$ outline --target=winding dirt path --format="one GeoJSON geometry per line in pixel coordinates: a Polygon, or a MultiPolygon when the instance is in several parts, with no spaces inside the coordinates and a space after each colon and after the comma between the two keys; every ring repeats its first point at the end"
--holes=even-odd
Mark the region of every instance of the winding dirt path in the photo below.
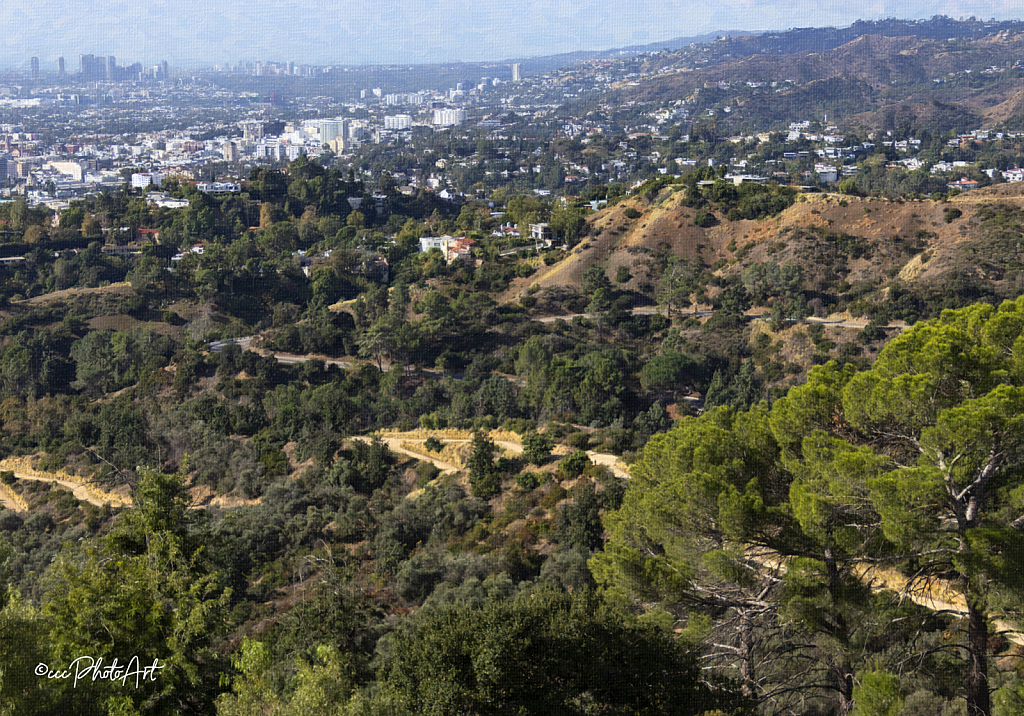
{"type": "MultiPolygon", "coordinates": [[[[463,470],[459,466],[443,461],[430,455],[425,451],[421,453],[404,448],[402,443],[415,441],[416,439],[393,437],[379,436],[381,440],[391,451],[432,463],[436,467],[446,474],[453,474],[463,470]]],[[[352,436],[350,439],[368,443],[374,439],[370,436],[352,436]]],[[[453,440],[448,440],[448,442],[456,442],[453,440]]]]}
{"type": "MultiPolygon", "coordinates": [[[[53,483],[71,491],[76,498],[99,507],[107,505],[118,506],[131,506],[131,500],[122,496],[105,492],[85,482],[73,479],[69,476],[38,471],[30,467],[26,458],[7,458],[0,461],[0,470],[7,470],[12,471],[17,479],[32,481],[53,483]]],[[[8,502],[2,499],[2,493],[0,499],[7,507],[8,502]]]]}
{"type": "MultiPolygon", "coordinates": [[[[419,452],[404,447],[409,443],[421,443],[430,436],[425,436],[422,430],[404,434],[390,434],[377,435],[392,451],[432,463],[444,473],[456,473],[463,469],[462,467],[446,462],[427,453],[427,451],[419,452]]],[[[622,479],[629,479],[628,468],[617,455],[599,453],[587,450],[587,456],[596,464],[608,467],[614,475],[622,479]]],[[[523,452],[522,443],[510,440],[494,439],[495,446],[517,455],[523,452]]],[[[437,438],[449,444],[466,444],[471,442],[471,438],[455,438],[439,434],[437,438]]],[[[372,436],[353,436],[352,439],[367,442],[372,441],[372,436]]],[[[564,446],[556,446],[554,454],[566,453],[569,449],[564,446]]]]}

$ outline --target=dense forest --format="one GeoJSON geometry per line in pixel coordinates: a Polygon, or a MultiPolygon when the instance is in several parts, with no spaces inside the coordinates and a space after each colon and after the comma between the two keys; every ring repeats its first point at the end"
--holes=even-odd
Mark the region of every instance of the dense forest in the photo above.
{"type": "MultiPolygon", "coordinates": [[[[163,189],[190,202],[186,209],[159,209],[128,189],[74,204],[58,218],[18,201],[0,206],[10,260],[0,267],[0,559],[6,584],[0,610],[0,712],[7,714],[847,714],[1015,714],[1024,711],[1019,612],[1021,598],[1024,299],[1015,299],[1020,210],[1000,201],[980,210],[942,195],[914,207],[982,243],[957,243],[959,266],[984,265],[984,281],[961,271],[956,292],[897,280],[901,265],[943,249],[924,228],[879,246],[836,225],[723,248],[721,258],[655,242],[641,250],[623,241],[671,203],[693,231],[779,224],[786,213],[823,206],[776,185],[735,187],[708,171],[654,180],[631,191],[603,191],[608,208],[514,192],[457,205],[426,191],[402,195],[383,173],[376,184],[303,158],[282,169],[254,169],[239,195],[211,196],[174,182],[163,189]],[[476,241],[466,260],[420,250],[419,238],[447,233],[476,241]],[[499,229],[544,221],[557,236],[555,246],[532,247],[499,229]],[[631,263],[581,263],[600,241],[614,241],[631,263]],[[854,328],[806,322],[820,313],[845,310],[872,320],[854,328]],[[873,256],[891,284],[843,280],[873,256]]],[[[860,214],[902,210],[879,199],[860,214]]]]}

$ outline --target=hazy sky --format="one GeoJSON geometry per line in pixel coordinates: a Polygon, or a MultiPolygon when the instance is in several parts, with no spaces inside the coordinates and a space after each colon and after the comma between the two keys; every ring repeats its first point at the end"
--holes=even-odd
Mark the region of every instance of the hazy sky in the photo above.
{"type": "Polygon", "coordinates": [[[115,55],[119,64],[168,60],[171,64],[236,63],[241,60],[272,60],[311,64],[411,63],[495,60],[648,43],[720,30],[757,30],[849,24],[856,20],[890,17],[927,18],[937,14],[959,17],[1018,19],[1024,14],[1020,0],[723,0],[710,3],[690,0],[477,0],[94,0],[0,0],[0,15],[4,30],[0,39],[0,65],[27,65],[29,56],[39,56],[43,71],[55,69],[57,56],[65,56],[69,71],[77,71],[79,54],[115,55]]]}

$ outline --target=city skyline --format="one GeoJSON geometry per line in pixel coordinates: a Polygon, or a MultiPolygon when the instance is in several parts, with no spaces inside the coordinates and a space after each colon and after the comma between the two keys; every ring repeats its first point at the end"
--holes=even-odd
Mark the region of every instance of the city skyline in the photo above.
{"type": "Polygon", "coordinates": [[[510,0],[503,2],[395,0],[303,1],[281,2],[269,8],[240,0],[152,0],[144,5],[124,0],[99,0],[86,6],[64,0],[16,0],[0,5],[0,20],[9,31],[0,42],[0,66],[28,68],[29,57],[38,57],[42,72],[57,72],[58,57],[64,57],[71,73],[81,54],[113,55],[148,66],[166,60],[177,66],[235,64],[241,61],[287,61],[310,65],[426,64],[444,62],[495,62],[576,51],[591,51],[660,42],[718,31],[762,31],[815,26],[846,26],[853,22],[891,17],[918,19],[936,16],[1020,19],[1019,4],[1012,0],[929,0],[908,5],[887,0],[843,3],[808,0],[779,0],[754,4],[753,0],[725,0],[712,6],[685,0],[626,6],[606,0],[510,0]]]}

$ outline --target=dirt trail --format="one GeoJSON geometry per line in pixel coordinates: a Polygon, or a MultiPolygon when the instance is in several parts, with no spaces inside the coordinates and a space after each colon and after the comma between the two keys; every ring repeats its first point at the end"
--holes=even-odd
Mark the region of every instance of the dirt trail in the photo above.
{"type": "MultiPolygon", "coordinates": [[[[430,462],[445,473],[459,472],[462,468],[429,455],[426,450],[418,452],[403,446],[409,443],[421,443],[429,436],[423,431],[415,431],[407,433],[390,433],[378,436],[392,451],[430,462]]],[[[615,455],[586,451],[589,458],[596,464],[606,466],[618,477],[624,479],[629,479],[628,467],[615,455]]],[[[520,442],[498,438],[493,440],[497,447],[517,455],[523,453],[523,447],[520,442]]],[[[471,442],[471,438],[453,437],[438,433],[437,438],[449,444],[465,444],[471,442]]],[[[556,446],[554,454],[565,453],[569,449],[562,446],[556,446]]],[[[356,436],[352,438],[368,443],[372,438],[368,436],[356,436]]]]}
{"type": "MultiPolygon", "coordinates": [[[[402,443],[410,441],[404,438],[380,436],[380,439],[391,451],[412,457],[432,463],[445,474],[451,474],[459,472],[462,468],[453,464],[445,462],[429,455],[424,451],[423,453],[416,452],[403,447],[402,443]]],[[[368,436],[353,436],[351,439],[369,443],[373,439],[368,436]]]]}
{"type": "MultiPolygon", "coordinates": [[[[853,568],[853,573],[874,592],[888,591],[897,594],[900,600],[906,599],[931,611],[963,615],[967,613],[965,599],[949,581],[936,578],[920,579],[909,579],[894,570],[872,565],[860,565],[853,568]]],[[[777,553],[759,548],[747,549],[747,557],[752,561],[777,573],[784,573],[787,569],[786,559],[780,559],[777,553]]],[[[1013,644],[1024,645],[1024,634],[1018,626],[991,615],[992,623],[996,630],[1013,644]]]]}
{"type": "Polygon", "coordinates": [[[69,490],[78,499],[100,507],[107,505],[120,506],[131,506],[131,500],[122,496],[105,492],[81,480],[68,475],[41,472],[32,468],[28,458],[6,458],[0,461],[0,470],[8,470],[13,472],[16,478],[24,480],[55,483],[69,490]]]}

